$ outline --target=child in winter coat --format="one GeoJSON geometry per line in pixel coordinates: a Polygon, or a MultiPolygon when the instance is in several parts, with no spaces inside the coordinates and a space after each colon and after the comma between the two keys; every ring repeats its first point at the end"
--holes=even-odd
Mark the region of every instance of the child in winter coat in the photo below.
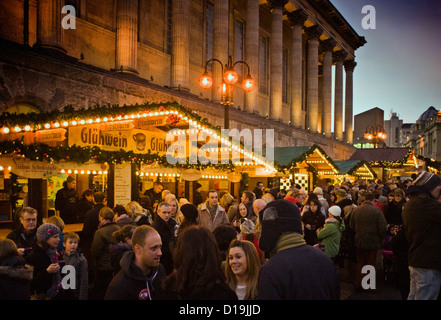
{"type": "Polygon", "coordinates": [[[80,240],[78,234],[71,232],[70,233],[66,233],[63,239],[64,250],[62,253],[62,257],[66,265],[70,265],[74,267],[75,273],[75,289],[71,288],[65,289],[66,298],[73,300],[88,300],[88,263],[86,259],[81,251],[79,251],[78,245],[80,240]]]}
{"type": "Polygon", "coordinates": [[[335,205],[330,207],[328,211],[329,216],[325,221],[324,227],[317,230],[317,237],[319,242],[324,245],[324,251],[333,261],[338,254],[340,247],[340,241],[342,233],[345,228],[345,224],[341,217],[341,208],[335,205]]]}

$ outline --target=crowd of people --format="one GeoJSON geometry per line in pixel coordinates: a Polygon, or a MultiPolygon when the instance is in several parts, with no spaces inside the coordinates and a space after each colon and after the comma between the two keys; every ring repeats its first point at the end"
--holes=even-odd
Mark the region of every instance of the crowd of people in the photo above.
{"type": "Polygon", "coordinates": [[[37,226],[37,210],[26,206],[18,212],[20,224],[5,238],[0,239],[0,299],[71,300],[160,300],[191,299],[244,300],[340,299],[339,269],[347,267],[353,277],[354,290],[362,291],[363,266],[370,265],[382,268],[386,276],[397,285],[404,299],[438,299],[441,283],[441,177],[430,172],[423,172],[409,180],[394,181],[364,180],[317,186],[309,193],[297,185],[288,190],[276,188],[266,189],[260,181],[253,191],[244,191],[238,200],[226,191],[208,190],[205,201],[201,196],[201,185],[197,185],[195,203],[190,203],[186,198],[178,198],[158,181],[137,201],[108,207],[104,193],[86,190],[79,200],[75,190],[75,179],[69,177],[56,202],[56,214],[37,226]],[[74,267],[74,282],[66,286],[63,282],[66,265],[74,267]],[[83,222],[82,232],[63,232],[65,223],[83,222]]]}

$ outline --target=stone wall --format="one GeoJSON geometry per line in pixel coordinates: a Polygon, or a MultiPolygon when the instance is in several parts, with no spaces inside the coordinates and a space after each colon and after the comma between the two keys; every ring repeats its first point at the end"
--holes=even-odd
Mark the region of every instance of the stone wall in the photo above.
{"type": "MultiPolygon", "coordinates": [[[[105,70],[82,63],[68,56],[50,57],[45,53],[29,47],[2,40],[0,42],[0,113],[19,102],[24,102],[34,105],[43,112],[55,109],[61,109],[67,105],[72,105],[77,108],[87,108],[95,105],[111,104],[126,105],[159,102],[176,101],[182,105],[195,111],[202,117],[207,118],[212,125],[223,127],[224,120],[223,115],[224,109],[222,105],[208,101],[188,92],[182,92],[157,85],[136,76],[128,74],[123,74],[105,70]]],[[[276,147],[281,146],[310,146],[317,143],[334,160],[347,160],[355,151],[354,147],[326,137],[320,134],[293,127],[285,123],[269,120],[260,114],[248,113],[232,108],[230,112],[230,128],[248,129],[274,129],[275,133],[274,143],[276,147]]]]}

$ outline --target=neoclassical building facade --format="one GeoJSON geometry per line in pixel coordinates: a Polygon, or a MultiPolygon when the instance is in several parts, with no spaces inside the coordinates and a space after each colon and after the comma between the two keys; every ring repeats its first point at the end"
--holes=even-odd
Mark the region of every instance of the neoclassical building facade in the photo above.
{"type": "MultiPolygon", "coordinates": [[[[316,144],[321,145],[332,158],[340,160],[348,159],[355,150],[353,146],[353,76],[356,50],[367,42],[364,37],[359,36],[329,0],[69,0],[10,0],[0,2],[0,112],[28,110],[39,112],[62,108],[68,104],[78,108],[88,108],[97,104],[130,104],[152,102],[175,101],[193,110],[215,125],[223,126],[223,106],[219,105],[222,70],[220,63],[211,63],[206,66],[213,79],[212,89],[202,89],[198,83],[199,77],[203,74],[208,60],[214,57],[225,65],[230,55],[233,62],[245,61],[250,69],[250,74],[257,86],[252,92],[245,92],[238,83],[234,89],[234,104],[230,110],[230,128],[275,129],[275,146],[300,146],[316,144]]],[[[248,72],[246,65],[238,62],[236,70],[242,79],[248,72]]]]}

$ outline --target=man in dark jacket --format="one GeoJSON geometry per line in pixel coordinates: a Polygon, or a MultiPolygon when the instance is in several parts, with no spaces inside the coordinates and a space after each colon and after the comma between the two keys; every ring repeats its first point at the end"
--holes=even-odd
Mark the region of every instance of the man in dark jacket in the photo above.
{"type": "Polygon", "coordinates": [[[172,256],[175,244],[175,236],[177,227],[178,227],[176,222],[171,216],[171,208],[170,204],[165,202],[161,202],[157,208],[157,213],[154,221],[152,227],[160,234],[162,242],[162,253],[161,262],[164,267],[166,271],[166,274],[170,274],[173,270],[173,260],[172,256]]]}
{"type": "Polygon", "coordinates": [[[146,195],[150,197],[151,203],[153,209],[156,210],[157,205],[161,202],[162,202],[162,192],[164,188],[162,184],[161,183],[156,181],[153,186],[153,187],[145,191],[144,195],[146,195]]]}
{"type": "Polygon", "coordinates": [[[356,290],[362,290],[361,284],[363,275],[362,270],[363,266],[367,265],[376,266],[376,259],[378,250],[382,248],[382,244],[387,231],[387,223],[383,213],[373,202],[376,196],[370,192],[366,194],[364,203],[360,206],[354,209],[350,222],[350,227],[355,233],[355,242],[357,257],[357,261],[354,279],[354,286],[356,290]]]}
{"type": "Polygon", "coordinates": [[[64,187],[57,192],[55,202],[55,207],[57,215],[63,219],[64,223],[67,224],[78,223],[78,193],[76,189],[76,179],[72,176],[68,176],[66,180],[63,184],[64,187]]]}
{"type": "Polygon", "coordinates": [[[86,212],[85,221],[83,226],[82,235],[82,241],[87,240],[91,241],[93,238],[95,232],[98,228],[99,222],[99,213],[102,208],[106,206],[107,202],[106,203],[105,195],[101,192],[94,193],[94,198],[95,204],[93,208],[86,212]]]}
{"type": "Polygon", "coordinates": [[[306,244],[303,238],[302,225],[299,208],[288,200],[279,199],[269,203],[259,213],[259,219],[261,223],[261,236],[259,242],[260,249],[264,251],[266,257],[272,255],[268,261],[261,267],[258,282],[258,300],[318,300],[339,299],[339,283],[336,269],[332,261],[324,252],[306,244]]]}
{"type": "Polygon", "coordinates": [[[20,224],[18,228],[10,232],[7,236],[7,238],[13,241],[16,245],[19,251],[24,254],[26,249],[32,248],[36,242],[37,220],[37,210],[33,208],[29,207],[24,207],[19,213],[20,224]]]}
{"type": "Polygon", "coordinates": [[[408,254],[408,259],[410,274],[410,290],[408,300],[437,300],[440,290],[441,280],[441,203],[439,203],[441,190],[441,177],[435,174],[423,171],[419,175],[414,181],[414,185],[409,187],[411,192],[409,201],[404,205],[402,213],[404,230],[409,247],[408,254]]]}
{"type": "Polygon", "coordinates": [[[129,251],[124,254],[121,260],[121,269],[112,280],[108,288],[105,296],[105,300],[153,300],[158,297],[160,292],[162,279],[165,275],[165,269],[160,263],[162,242],[159,233],[153,228],[147,225],[143,225],[136,228],[132,237],[132,241],[133,251],[129,251]]]}

